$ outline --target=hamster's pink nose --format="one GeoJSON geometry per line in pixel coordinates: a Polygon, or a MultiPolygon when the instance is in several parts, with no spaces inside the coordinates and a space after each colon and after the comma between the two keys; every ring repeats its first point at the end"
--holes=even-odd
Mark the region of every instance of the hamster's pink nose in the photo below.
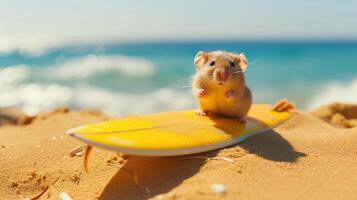
{"type": "Polygon", "coordinates": [[[225,80],[227,76],[225,72],[218,72],[217,75],[219,80],[225,80]]]}

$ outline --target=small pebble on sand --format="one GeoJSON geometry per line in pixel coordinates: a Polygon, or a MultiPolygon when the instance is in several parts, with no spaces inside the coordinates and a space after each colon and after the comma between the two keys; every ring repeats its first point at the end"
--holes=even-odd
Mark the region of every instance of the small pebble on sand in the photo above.
{"type": "Polygon", "coordinates": [[[211,188],[213,191],[214,192],[218,194],[225,194],[226,192],[226,188],[223,184],[217,183],[214,184],[213,185],[212,183],[211,188]]]}
{"type": "Polygon", "coordinates": [[[56,140],[56,136],[54,136],[53,135],[52,140],[56,140]]]}

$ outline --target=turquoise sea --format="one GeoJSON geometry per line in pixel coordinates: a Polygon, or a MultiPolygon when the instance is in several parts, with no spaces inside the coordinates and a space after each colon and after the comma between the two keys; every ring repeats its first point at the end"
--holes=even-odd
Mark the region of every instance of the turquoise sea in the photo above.
{"type": "Polygon", "coordinates": [[[195,73],[193,59],[197,51],[223,50],[244,53],[250,63],[246,72],[247,85],[252,89],[255,103],[272,103],[281,98],[285,97],[296,103],[299,108],[306,110],[313,109],[319,105],[335,101],[357,102],[357,42],[252,42],[226,41],[212,42],[187,41],[183,42],[164,42],[116,43],[101,45],[95,45],[69,46],[50,49],[40,55],[34,55],[18,52],[0,54],[0,107],[15,106],[30,114],[49,110],[59,106],[68,105],[74,109],[89,108],[97,109],[115,115],[148,113],[161,111],[176,110],[195,108],[195,103],[190,91],[191,76],[195,73]]]}

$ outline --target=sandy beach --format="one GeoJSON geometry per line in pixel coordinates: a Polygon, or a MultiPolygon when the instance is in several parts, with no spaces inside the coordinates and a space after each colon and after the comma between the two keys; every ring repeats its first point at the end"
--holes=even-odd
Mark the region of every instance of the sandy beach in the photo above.
{"type": "Polygon", "coordinates": [[[2,111],[1,122],[8,121],[0,126],[0,200],[31,198],[40,193],[48,186],[48,190],[39,199],[59,199],[60,193],[64,192],[74,199],[98,199],[102,200],[121,199],[355,199],[357,183],[357,127],[353,128],[357,117],[356,106],[339,104],[333,104],[309,113],[298,111],[290,120],[271,131],[259,134],[236,146],[203,154],[182,157],[158,158],[131,156],[125,156],[96,148],[92,152],[89,163],[89,174],[84,173],[81,154],[72,157],[68,154],[72,149],[83,144],[63,133],[68,129],[82,124],[103,121],[111,118],[98,112],[86,111],[76,112],[63,108],[50,113],[40,114],[33,119],[16,121],[13,113],[2,111]],[[210,189],[213,184],[222,184],[227,191],[219,194],[210,189]],[[116,168],[124,163],[124,169],[116,168]],[[223,156],[229,160],[219,159],[223,156]]]}
{"type": "Polygon", "coordinates": [[[68,1],[64,0],[44,1],[25,1],[3,0],[0,6],[0,200],[357,200],[357,1],[295,1],[273,0],[266,2],[224,0],[220,1],[120,1],[68,1]]]}

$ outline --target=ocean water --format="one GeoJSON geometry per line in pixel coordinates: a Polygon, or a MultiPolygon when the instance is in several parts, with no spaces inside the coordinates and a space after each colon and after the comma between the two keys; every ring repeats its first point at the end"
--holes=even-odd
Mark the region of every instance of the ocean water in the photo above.
{"type": "Polygon", "coordinates": [[[249,65],[246,74],[246,80],[253,93],[254,103],[273,103],[282,98],[287,98],[296,103],[300,109],[309,110],[330,102],[339,101],[357,103],[357,42],[232,42],[173,42],[109,44],[104,45],[70,46],[51,49],[40,55],[30,55],[19,52],[0,54],[0,107],[17,107],[29,114],[35,114],[42,111],[47,111],[59,106],[67,105],[74,109],[89,108],[100,110],[114,115],[139,114],[163,111],[187,109],[196,107],[191,91],[190,85],[192,76],[195,72],[193,59],[197,51],[223,50],[244,53],[248,59],[249,65]]]}

